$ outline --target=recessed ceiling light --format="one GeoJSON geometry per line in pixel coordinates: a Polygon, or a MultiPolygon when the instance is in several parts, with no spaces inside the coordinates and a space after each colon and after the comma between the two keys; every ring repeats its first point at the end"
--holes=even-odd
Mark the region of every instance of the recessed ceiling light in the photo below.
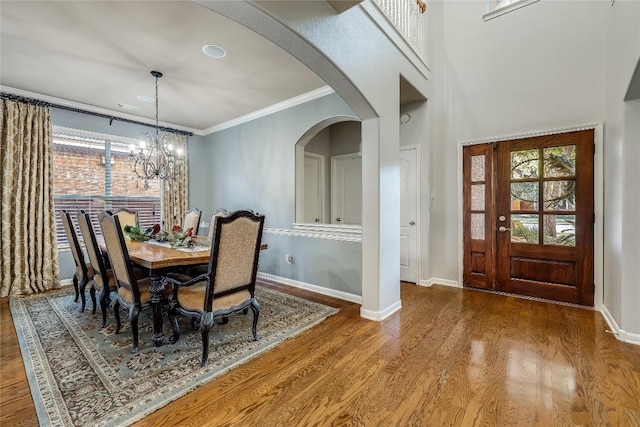
{"type": "Polygon", "coordinates": [[[131,110],[131,111],[135,110],[139,110],[139,107],[128,104],[118,102],[116,105],[118,107],[127,110],[131,110]]]}
{"type": "Polygon", "coordinates": [[[152,103],[156,100],[153,97],[145,95],[140,95],[136,97],[139,101],[147,103],[152,103]]]}
{"type": "Polygon", "coordinates": [[[222,58],[226,55],[226,51],[222,48],[216,45],[206,45],[202,47],[202,49],[203,53],[208,56],[214,58],[222,58]]]}

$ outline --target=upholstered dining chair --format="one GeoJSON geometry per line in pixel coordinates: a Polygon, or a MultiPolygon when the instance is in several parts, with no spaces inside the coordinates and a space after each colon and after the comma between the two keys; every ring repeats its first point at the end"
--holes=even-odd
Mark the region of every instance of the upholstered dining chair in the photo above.
{"type": "Polygon", "coordinates": [[[253,312],[252,334],[255,340],[259,339],[257,329],[260,307],[255,297],[255,285],[260,248],[264,222],[264,216],[247,210],[243,210],[216,218],[214,235],[207,272],[194,278],[184,277],[182,281],[169,276],[165,280],[173,284],[173,289],[169,302],[169,316],[173,325],[174,333],[171,339],[174,343],[178,340],[180,333],[175,315],[177,313],[199,319],[203,346],[201,366],[207,365],[209,349],[209,332],[216,318],[223,318],[233,313],[251,308],[253,312]]]}
{"type": "MultiPolygon", "coordinates": [[[[146,277],[138,280],[126,246],[121,225],[117,216],[104,212],[99,215],[99,220],[117,288],[116,297],[114,305],[114,313],[116,320],[116,335],[120,330],[121,325],[120,314],[120,305],[129,310],[129,317],[133,338],[132,353],[136,353],[138,349],[138,319],[140,311],[144,308],[150,306],[152,295],[150,291],[150,279],[146,277]]],[[[166,289],[161,298],[168,299],[171,289],[166,289]]]]}
{"type": "Polygon", "coordinates": [[[110,302],[110,293],[117,292],[117,288],[112,270],[106,268],[105,260],[99,247],[89,214],[81,209],[78,214],[77,218],[81,231],[93,273],[90,293],[93,304],[93,312],[95,315],[96,305],[96,299],[95,294],[98,289],[100,292],[99,300],[102,314],[102,327],[106,327],[107,311],[107,307],[110,302]]]}
{"type": "Polygon", "coordinates": [[[132,226],[139,227],[139,222],[138,213],[128,209],[123,208],[116,210],[113,214],[118,217],[120,223],[123,230],[125,226],[129,225],[132,226]]]}
{"type": "Polygon", "coordinates": [[[77,302],[79,295],[81,299],[81,311],[84,311],[86,304],[85,288],[93,274],[92,266],[86,262],[70,214],[67,210],[61,210],[60,214],[63,226],[73,257],[76,268],[72,279],[75,291],[75,301],[77,302]]]}
{"type": "Polygon", "coordinates": [[[193,208],[185,212],[184,218],[182,224],[182,228],[185,232],[191,228],[193,229],[192,233],[195,237],[198,231],[202,212],[198,208],[193,208]]]}

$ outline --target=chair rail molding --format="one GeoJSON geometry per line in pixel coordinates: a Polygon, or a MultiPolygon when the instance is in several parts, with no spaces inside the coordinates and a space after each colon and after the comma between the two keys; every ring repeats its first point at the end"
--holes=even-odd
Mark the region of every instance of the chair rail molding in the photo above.
{"type": "Polygon", "coordinates": [[[313,238],[331,240],[362,243],[362,231],[361,226],[357,225],[314,224],[303,224],[293,223],[293,229],[264,228],[263,234],[281,235],[284,236],[313,238]]]}

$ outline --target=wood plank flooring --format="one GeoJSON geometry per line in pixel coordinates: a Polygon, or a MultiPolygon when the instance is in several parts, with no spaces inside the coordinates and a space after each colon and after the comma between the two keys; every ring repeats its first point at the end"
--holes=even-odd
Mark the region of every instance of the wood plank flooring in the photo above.
{"type": "MultiPolygon", "coordinates": [[[[622,343],[609,333],[600,313],[584,309],[438,285],[428,288],[403,283],[401,287],[402,310],[383,322],[373,322],[360,318],[358,305],[288,287],[271,284],[267,286],[340,308],[341,312],[313,328],[172,403],[135,424],[139,426],[455,426],[640,426],[640,347],[622,343]]],[[[0,368],[0,426],[34,426],[37,420],[8,306],[8,298],[0,299],[0,368]]]]}

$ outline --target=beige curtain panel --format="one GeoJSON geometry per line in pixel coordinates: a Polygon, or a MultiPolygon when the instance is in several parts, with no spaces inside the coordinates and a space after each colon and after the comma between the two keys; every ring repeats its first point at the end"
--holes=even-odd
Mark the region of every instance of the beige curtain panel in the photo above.
{"type": "Polygon", "coordinates": [[[0,296],[11,296],[39,292],[60,287],[59,271],[55,227],[55,216],[53,195],[52,132],[49,108],[1,99],[0,123],[0,212],[2,221],[1,225],[0,246],[2,257],[0,263],[0,296]]]}
{"type": "Polygon", "coordinates": [[[165,138],[172,142],[175,149],[182,149],[183,165],[181,169],[182,173],[174,180],[160,181],[161,191],[161,200],[162,212],[161,219],[163,229],[170,231],[172,226],[178,224],[180,226],[185,213],[188,209],[188,183],[187,150],[187,136],[168,132],[159,131],[159,139],[165,138]]]}

